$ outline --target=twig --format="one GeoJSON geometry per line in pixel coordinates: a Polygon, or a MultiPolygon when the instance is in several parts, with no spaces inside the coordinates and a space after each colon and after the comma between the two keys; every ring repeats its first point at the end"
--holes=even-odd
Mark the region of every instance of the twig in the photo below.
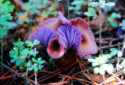
{"type": "MultiPolygon", "coordinates": [[[[18,73],[13,70],[11,70],[11,68],[4,64],[3,63],[3,67],[7,69],[13,71],[11,72],[22,78],[32,83],[33,84],[35,84],[35,82],[23,76],[19,73],[18,73]]],[[[2,64],[0,61],[0,66],[2,64]]]]}
{"type": "MultiPolygon", "coordinates": [[[[104,32],[108,31],[113,29],[114,28],[110,28],[108,29],[102,29],[101,32],[104,32]]],[[[100,32],[101,31],[98,31],[94,33],[94,35],[98,35],[100,32]]]]}
{"type": "MultiPolygon", "coordinates": [[[[109,48],[121,45],[123,45],[123,43],[119,43],[119,44],[112,45],[108,46],[110,45],[102,46],[101,49],[109,48]]],[[[98,49],[100,49],[99,47],[98,49]]]]}

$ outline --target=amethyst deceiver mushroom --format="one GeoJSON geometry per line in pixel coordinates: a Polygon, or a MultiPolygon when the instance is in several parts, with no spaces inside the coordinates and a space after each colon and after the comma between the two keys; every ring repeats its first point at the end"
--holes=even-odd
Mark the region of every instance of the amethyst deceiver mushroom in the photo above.
{"type": "Polygon", "coordinates": [[[51,18],[46,20],[37,27],[36,31],[31,34],[30,39],[31,41],[35,41],[33,40],[37,39],[41,42],[40,44],[45,46],[47,47],[47,51],[50,57],[55,58],[53,59],[58,59],[63,57],[64,56],[69,56],[66,54],[72,54],[72,51],[74,55],[77,55],[77,53],[81,55],[96,54],[97,52],[97,46],[95,40],[95,38],[89,26],[89,24],[84,20],[85,19],[79,18],[68,20],[63,16],[62,12],[58,12],[58,17],[56,18],[51,18]]]}

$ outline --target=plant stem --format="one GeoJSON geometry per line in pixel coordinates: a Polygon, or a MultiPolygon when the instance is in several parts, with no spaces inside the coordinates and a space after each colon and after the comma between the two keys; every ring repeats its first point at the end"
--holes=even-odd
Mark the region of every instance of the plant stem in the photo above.
{"type": "MultiPolygon", "coordinates": [[[[14,77],[14,81],[16,78],[16,73],[15,73],[14,77]]],[[[15,68],[15,72],[17,71],[17,65],[15,68]]],[[[16,82],[13,83],[16,85],[16,82]]]]}
{"type": "Polygon", "coordinates": [[[35,85],[37,85],[37,72],[35,72],[35,85]]]}
{"type": "MultiPolygon", "coordinates": [[[[117,61],[117,65],[116,63],[117,67],[117,72],[119,72],[120,61],[122,56],[118,56],[117,61]]],[[[125,35],[122,37],[124,37],[123,44],[121,51],[123,54],[124,52],[125,46],[124,42],[125,44],[125,35]]]]}
{"type": "MultiPolygon", "coordinates": [[[[26,68],[26,78],[28,78],[28,65],[26,68]]],[[[30,30],[32,26],[32,14],[31,16],[31,21],[29,26],[30,30]]],[[[30,59],[30,56],[28,56],[28,63],[30,59]]],[[[26,79],[25,81],[25,85],[26,85],[26,79]]],[[[31,48],[32,50],[32,47],[31,48]]]]}
{"type": "MultiPolygon", "coordinates": [[[[1,63],[1,67],[2,77],[3,75],[3,37],[1,37],[1,61],[2,65],[1,63]]],[[[0,19],[1,17],[1,5],[0,7],[0,19]]],[[[0,29],[2,29],[2,26],[0,24],[0,29]]]]}
{"type": "MultiPolygon", "coordinates": [[[[101,9],[100,7],[99,14],[99,40],[100,52],[101,56],[103,53],[103,52],[101,48],[102,44],[101,46],[102,40],[101,32],[102,30],[102,24],[101,20],[102,14],[101,16],[102,12],[101,14],[101,9]]],[[[101,0],[100,0],[100,4],[101,2],[101,0]]]]}
{"type": "Polygon", "coordinates": [[[69,14],[69,0],[67,0],[67,4],[68,14],[68,19],[70,19],[69,14]]]}
{"type": "MultiPolygon", "coordinates": [[[[2,71],[2,74],[3,74],[3,37],[1,38],[1,71],[2,71]]],[[[2,76],[3,76],[3,75],[2,76]]]]}
{"type": "Polygon", "coordinates": [[[105,75],[102,75],[104,81],[104,85],[106,85],[105,75]]]}
{"type": "MultiPolygon", "coordinates": [[[[28,78],[28,67],[27,65],[26,72],[26,78],[28,78]]],[[[25,80],[25,85],[27,85],[27,80],[25,80]]]]}
{"type": "MultiPolygon", "coordinates": [[[[87,22],[89,23],[90,16],[88,16],[87,22]]],[[[89,3],[89,0],[88,0],[88,5],[89,3]]],[[[88,6],[88,10],[89,9],[89,5],[88,6]]]]}
{"type": "Polygon", "coordinates": [[[54,0],[54,8],[56,12],[56,0],[54,0]]]}

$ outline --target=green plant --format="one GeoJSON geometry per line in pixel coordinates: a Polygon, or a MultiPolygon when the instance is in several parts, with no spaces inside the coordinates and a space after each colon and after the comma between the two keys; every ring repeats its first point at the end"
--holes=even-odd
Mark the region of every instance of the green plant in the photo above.
{"type": "Polygon", "coordinates": [[[90,58],[92,59],[88,59],[88,61],[92,63],[92,65],[94,68],[94,73],[97,74],[101,74],[103,78],[104,82],[105,85],[106,85],[106,83],[105,79],[106,81],[105,76],[106,72],[110,74],[113,73],[114,69],[113,64],[109,63],[109,61],[113,56],[109,54],[104,54],[106,55],[102,54],[104,55],[99,55],[99,57],[97,57],[94,59],[90,58]]]}
{"type": "Polygon", "coordinates": [[[109,63],[108,62],[110,58],[111,60],[112,56],[109,54],[105,54],[107,55],[99,55],[99,57],[97,57],[94,59],[89,59],[88,61],[92,63],[92,65],[94,68],[94,73],[98,74],[98,73],[102,75],[106,74],[104,73],[106,72],[110,74],[114,71],[113,65],[109,63]]]}
{"type": "Polygon", "coordinates": [[[108,19],[109,22],[111,26],[116,27],[117,27],[117,24],[114,20],[117,18],[121,18],[121,15],[114,12],[113,12],[109,18],[108,19]]]}
{"type": "Polygon", "coordinates": [[[37,58],[39,59],[33,58],[31,58],[33,59],[28,62],[28,70],[30,71],[34,70],[33,71],[37,72],[37,71],[42,69],[42,68],[45,66],[41,65],[45,63],[44,59],[43,61],[42,58],[37,58]]]}
{"type": "Polygon", "coordinates": [[[121,51],[120,51],[116,48],[112,48],[111,47],[110,52],[111,50],[110,55],[115,56],[115,55],[120,56],[122,56],[123,55],[121,51]]]}
{"type": "Polygon", "coordinates": [[[47,9],[47,12],[46,10],[42,11],[42,14],[45,16],[50,16],[48,15],[56,16],[57,15],[57,11],[56,13],[54,3],[51,2],[50,0],[29,0],[28,2],[24,3],[24,8],[25,12],[22,12],[16,13],[17,17],[23,17],[21,16],[25,15],[26,19],[23,20],[25,21],[23,21],[19,19],[18,18],[17,23],[21,25],[25,22],[29,24],[32,20],[33,19],[29,18],[29,14],[31,14],[31,16],[35,14],[39,15],[41,13],[41,9],[47,7],[45,6],[49,3],[52,3],[51,5],[53,5],[47,9]]]}
{"type": "Polygon", "coordinates": [[[43,15],[46,16],[56,16],[57,14],[57,12],[55,10],[55,3],[50,4],[53,6],[49,7],[47,11],[43,10],[45,11],[42,11],[43,15]]]}
{"type": "Polygon", "coordinates": [[[94,7],[99,6],[101,8],[105,8],[107,6],[114,6],[115,4],[116,3],[112,2],[105,3],[105,0],[100,0],[100,2],[93,2],[89,3],[89,6],[94,7]]]}
{"type": "Polygon", "coordinates": [[[11,16],[11,12],[13,12],[14,6],[9,4],[12,2],[8,1],[3,2],[5,1],[4,0],[0,0],[0,38],[1,38],[5,35],[7,35],[7,30],[11,28],[12,28],[13,24],[14,25],[12,21],[11,21],[13,18],[13,16],[11,16]]]}
{"type": "MultiPolygon", "coordinates": [[[[13,63],[15,63],[17,67],[18,65],[20,69],[24,69],[22,68],[27,67],[26,75],[27,73],[28,75],[28,71],[34,70],[35,71],[35,79],[37,85],[37,77],[36,79],[37,73],[36,73],[39,69],[40,71],[44,66],[43,65],[45,62],[41,57],[37,59],[35,58],[38,53],[38,51],[36,51],[33,47],[39,44],[40,42],[38,40],[34,40],[33,44],[31,41],[22,42],[24,41],[17,40],[19,41],[13,44],[14,45],[13,50],[12,50],[9,52],[10,54],[11,59],[12,58],[10,62],[13,63]],[[28,47],[25,47],[25,43],[26,45],[28,47]],[[33,56],[33,58],[30,57],[33,56]],[[28,59],[28,61],[25,60],[28,59]]],[[[26,76],[27,78],[27,75],[26,76]]]]}
{"type": "Polygon", "coordinates": [[[124,29],[125,31],[125,20],[123,20],[121,21],[123,22],[118,25],[121,26],[123,31],[124,29]]]}
{"type": "Polygon", "coordinates": [[[86,0],[75,0],[70,4],[73,6],[69,6],[69,10],[75,10],[76,14],[82,7],[82,6],[86,4],[86,0]]]}
{"type": "Polygon", "coordinates": [[[38,53],[38,51],[34,50],[33,47],[38,44],[39,44],[39,41],[35,40],[33,43],[30,41],[23,42],[19,40],[19,41],[13,44],[14,45],[13,50],[12,50],[9,52],[10,54],[11,59],[12,58],[10,62],[13,63],[15,63],[17,67],[18,65],[20,69],[24,69],[22,68],[27,66],[27,64],[26,59],[29,58],[31,57],[29,56],[36,56],[38,53]],[[27,45],[27,47],[25,47],[25,42],[27,45]]]}
{"type": "Polygon", "coordinates": [[[123,72],[125,75],[125,59],[122,59],[124,60],[120,63],[119,67],[123,72]]]}
{"type": "Polygon", "coordinates": [[[41,59],[43,58],[37,58],[39,59],[33,58],[32,57],[32,61],[31,59],[27,64],[28,64],[28,71],[32,71],[33,70],[35,74],[35,84],[37,84],[37,71],[42,69],[44,66],[42,65],[46,62],[43,60],[41,59]]]}
{"type": "Polygon", "coordinates": [[[14,25],[12,21],[11,21],[13,18],[13,16],[11,16],[11,12],[13,12],[14,6],[9,4],[12,2],[8,1],[0,0],[0,31],[1,45],[1,62],[2,64],[1,69],[3,74],[3,36],[7,35],[7,30],[13,27],[14,25]]]}
{"type": "Polygon", "coordinates": [[[33,14],[38,13],[41,8],[45,8],[46,4],[51,2],[48,0],[42,0],[44,1],[38,0],[30,0],[26,3],[24,3],[24,9],[25,9],[27,13],[29,13],[33,15],[33,14]]]}
{"type": "MultiPolygon", "coordinates": [[[[124,61],[125,59],[122,58],[124,49],[125,49],[125,43],[123,41],[123,45],[121,50],[119,50],[115,48],[111,48],[110,51],[111,51],[110,55],[115,56],[116,54],[118,58],[117,59],[117,65],[116,63],[117,68],[117,72],[122,68],[124,67],[123,63],[124,65],[124,61]],[[122,62],[120,61],[123,60],[122,62]]],[[[124,69],[123,68],[123,70],[124,70],[124,69]]]]}

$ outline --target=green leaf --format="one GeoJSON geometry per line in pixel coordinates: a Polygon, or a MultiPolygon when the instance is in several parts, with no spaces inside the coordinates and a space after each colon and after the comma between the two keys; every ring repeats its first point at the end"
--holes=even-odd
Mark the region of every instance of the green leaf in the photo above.
{"type": "Polygon", "coordinates": [[[22,64],[26,67],[27,66],[27,62],[25,62],[22,64]]]}
{"type": "Polygon", "coordinates": [[[74,1],[70,4],[74,5],[81,4],[81,1],[74,1]]]}
{"type": "Polygon", "coordinates": [[[40,70],[45,66],[42,65],[37,68],[40,70]]]}
{"type": "Polygon", "coordinates": [[[51,58],[49,58],[49,62],[52,62],[53,59],[51,58]]]}
{"type": "Polygon", "coordinates": [[[115,3],[113,2],[110,2],[106,3],[106,6],[115,6],[115,3]]]}
{"type": "Polygon", "coordinates": [[[35,68],[32,66],[27,69],[30,71],[34,69],[35,68]]]}
{"type": "Polygon", "coordinates": [[[123,72],[125,75],[125,69],[124,67],[123,72]]]}
{"type": "Polygon", "coordinates": [[[29,53],[29,49],[24,49],[20,52],[21,56],[26,56],[23,58],[27,57],[28,53],[29,53]]]}
{"type": "Polygon", "coordinates": [[[63,1],[61,0],[56,0],[59,1],[63,1]]]}
{"type": "Polygon", "coordinates": [[[87,16],[91,16],[89,14],[89,12],[85,12],[83,13],[87,16]]]}
{"type": "Polygon", "coordinates": [[[38,61],[34,58],[32,58],[33,63],[34,62],[36,62],[38,61]]]}
{"type": "Polygon", "coordinates": [[[27,18],[26,21],[28,24],[32,21],[30,18],[27,18]]]}
{"type": "Polygon", "coordinates": [[[9,62],[13,63],[17,60],[15,59],[11,59],[11,61],[9,62]]]}
{"type": "Polygon", "coordinates": [[[7,30],[5,29],[0,29],[0,38],[1,38],[6,35],[7,35],[7,30]]]}
{"type": "Polygon", "coordinates": [[[120,51],[118,51],[117,54],[117,56],[122,57],[123,53],[120,51]]]}
{"type": "Polygon", "coordinates": [[[26,60],[23,59],[19,59],[19,62],[22,63],[26,60]]]}
{"type": "Polygon", "coordinates": [[[95,10],[96,9],[92,8],[87,9],[89,10],[89,14],[92,16],[95,16],[96,14],[95,10]]]}
{"type": "Polygon", "coordinates": [[[121,62],[122,69],[124,67],[125,67],[125,60],[121,62]]]}
{"type": "Polygon", "coordinates": [[[42,60],[41,56],[40,58],[36,59],[38,60],[38,62],[42,60]]]}
{"type": "Polygon", "coordinates": [[[99,3],[97,2],[92,2],[88,4],[90,5],[88,6],[95,7],[99,5],[99,3]]]}
{"type": "Polygon", "coordinates": [[[94,68],[94,73],[97,74],[100,72],[100,69],[97,67],[94,68]]]}
{"type": "Polygon", "coordinates": [[[115,22],[111,22],[111,24],[113,27],[117,27],[117,23],[115,22]]]}
{"type": "Polygon", "coordinates": [[[69,5],[69,10],[74,10],[75,8],[76,7],[70,6],[69,5]]]}
{"type": "Polygon", "coordinates": [[[1,3],[5,0],[0,0],[0,4],[1,3]]]}
{"type": "Polygon", "coordinates": [[[101,2],[100,4],[99,2],[99,7],[102,8],[106,7],[105,6],[105,2],[101,2]]]}
{"type": "Polygon", "coordinates": [[[118,51],[117,48],[111,48],[110,51],[118,51]]]}
{"type": "Polygon", "coordinates": [[[27,65],[28,67],[31,66],[31,61],[28,61],[27,65]]]}
{"type": "Polygon", "coordinates": [[[32,42],[30,41],[26,41],[27,46],[30,46],[28,47],[33,46],[32,42]]]}
{"type": "Polygon", "coordinates": [[[7,1],[4,3],[4,5],[8,5],[12,2],[8,1],[7,1]]]}
{"type": "Polygon", "coordinates": [[[16,65],[19,66],[20,64],[20,62],[18,61],[16,61],[16,65]]]}
{"type": "Polygon", "coordinates": [[[111,74],[114,70],[114,68],[112,64],[105,64],[105,68],[106,66],[105,71],[106,69],[107,73],[111,74]]]}
{"type": "Polygon", "coordinates": [[[44,64],[46,62],[43,60],[38,62],[40,64],[44,64]]]}
{"type": "Polygon", "coordinates": [[[23,44],[24,46],[24,42],[20,41],[17,42],[12,44],[14,44],[14,46],[20,47],[24,47],[23,44]]]}
{"type": "Polygon", "coordinates": [[[124,23],[120,23],[119,26],[124,26],[124,23]]]}
{"type": "Polygon", "coordinates": [[[19,66],[20,71],[21,70],[23,69],[23,65],[21,63],[19,66]]]}
{"type": "Polygon", "coordinates": [[[91,58],[89,58],[88,61],[91,62],[95,62],[95,60],[91,58]]]}
{"type": "Polygon", "coordinates": [[[100,69],[99,73],[102,75],[106,74],[105,73],[105,70],[104,69],[100,69]]]}
{"type": "Polygon", "coordinates": [[[36,51],[30,50],[29,53],[30,55],[35,56],[40,52],[36,51]]]}
{"type": "Polygon", "coordinates": [[[99,62],[95,61],[97,62],[93,62],[92,65],[94,67],[99,65],[99,62]]]}
{"type": "Polygon", "coordinates": [[[38,70],[38,68],[36,67],[34,67],[34,71],[37,72],[38,70]]]}
{"type": "Polygon", "coordinates": [[[39,42],[41,41],[35,40],[33,41],[33,45],[37,45],[41,43],[39,42]]]}
{"type": "Polygon", "coordinates": [[[117,18],[121,18],[121,15],[119,14],[116,15],[117,18]]]}
{"type": "Polygon", "coordinates": [[[125,30],[125,26],[124,27],[123,25],[122,30],[125,30]]]}
{"type": "Polygon", "coordinates": [[[8,8],[10,9],[14,9],[16,7],[13,5],[9,5],[8,8]]]}
{"type": "Polygon", "coordinates": [[[117,51],[113,51],[109,54],[112,56],[115,56],[117,53],[117,51]]]}
{"type": "Polygon", "coordinates": [[[88,16],[95,16],[96,14],[96,12],[94,8],[88,8],[88,12],[83,13],[88,16]]]}

